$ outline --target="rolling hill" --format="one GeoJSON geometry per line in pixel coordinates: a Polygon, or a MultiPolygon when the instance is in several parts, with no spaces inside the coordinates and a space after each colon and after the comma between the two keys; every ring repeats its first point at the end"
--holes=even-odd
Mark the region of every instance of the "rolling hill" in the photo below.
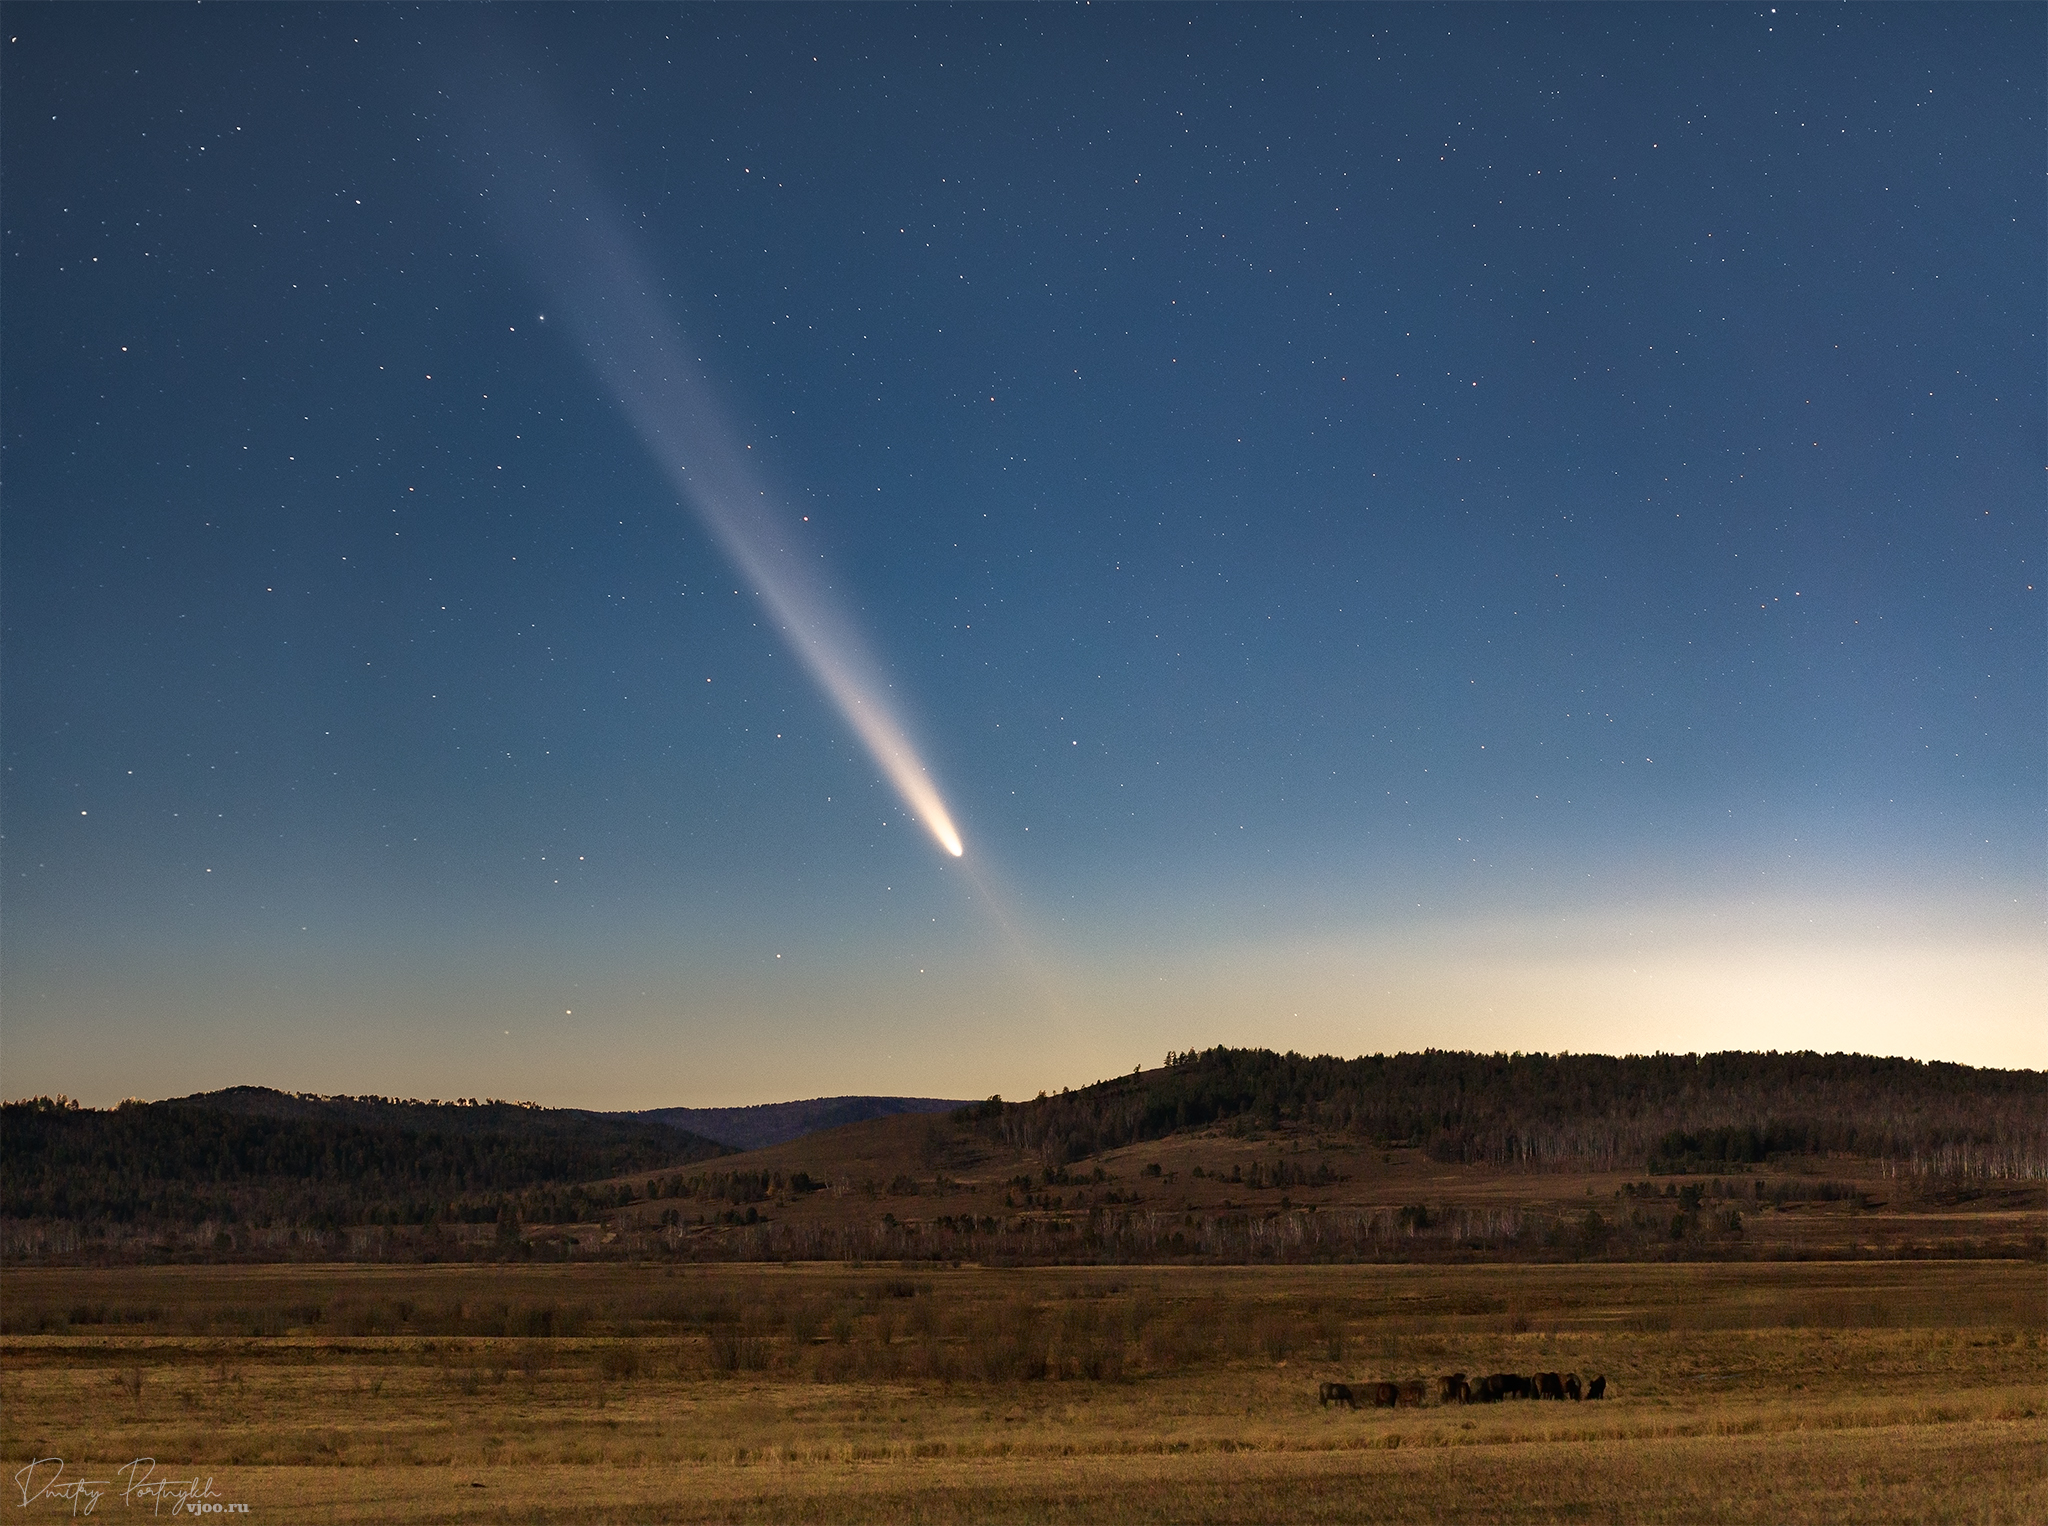
{"type": "Polygon", "coordinates": [[[508,1194],[705,1160],[730,1152],[725,1145],[656,1121],[506,1102],[423,1102],[377,1097],[317,1097],[254,1086],[155,1102],[130,1101],[104,1111],[46,1097],[0,1107],[0,1217],[10,1221],[60,1222],[106,1231],[134,1227],[152,1232],[212,1225],[212,1237],[235,1242],[238,1231],[324,1231],[352,1225],[408,1226],[496,1222],[508,1194]]]}
{"type": "Polygon", "coordinates": [[[0,1108],[0,1255],[8,1259],[212,1257],[415,1259],[622,1256],[688,1259],[973,1259],[991,1262],[1309,1259],[2048,1253],[2048,1075],[1845,1055],[1496,1056],[1437,1052],[1350,1059],[1215,1048],[1148,1071],[1019,1103],[836,1097],[742,1109],[605,1114],[500,1102],[327,1098],[245,1088],[99,1111],[44,1098],[0,1108]],[[677,1121],[769,1143],[740,1152],[677,1121]]]}
{"type": "Polygon", "coordinates": [[[849,1124],[899,1115],[950,1112],[968,1104],[955,1100],[868,1096],[840,1096],[787,1102],[723,1108],[670,1107],[623,1115],[666,1123],[742,1150],[755,1150],[849,1124]]]}

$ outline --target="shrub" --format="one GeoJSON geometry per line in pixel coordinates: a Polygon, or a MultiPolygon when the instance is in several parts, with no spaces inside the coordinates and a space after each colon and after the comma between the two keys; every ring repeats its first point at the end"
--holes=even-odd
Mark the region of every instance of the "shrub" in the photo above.
{"type": "Polygon", "coordinates": [[[1258,1343],[1268,1357],[1276,1361],[1284,1361],[1295,1349],[1296,1333],[1293,1321],[1283,1316],[1264,1316],[1257,1322],[1256,1331],[1258,1343]]]}
{"type": "Polygon", "coordinates": [[[716,1372],[758,1371],[767,1369],[769,1354],[768,1342],[760,1337],[728,1332],[714,1335],[708,1345],[710,1368],[716,1372]]]}
{"type": "Polygon", "coordinates": [[[599,1371],[606,1379],[623,1380],[639,1377],[642,1367],[641,1353],[636,1345],[629,1343],[620,1343],[608,1346],[602,1351],[599,1361],[599,1371]]]}

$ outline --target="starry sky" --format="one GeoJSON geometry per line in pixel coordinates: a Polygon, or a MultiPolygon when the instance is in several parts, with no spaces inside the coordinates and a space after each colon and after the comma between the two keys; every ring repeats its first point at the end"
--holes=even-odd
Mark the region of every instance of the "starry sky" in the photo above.
{"type": "Polygon", "coordinates": [[[615,1108],[746,1103],[823,1094],[1030,1095],[1220,1042],[1323,1051],[1844,1049],[2011,1066],[2048,1065],[2045,851],[2043,11],[2037,6],[1719,7],[9,7],[4,24],[0,782],[0,1090],[108,1102],[236,1084],[615,1108]],[[885,716],[960,834],[954,858],[856,716],[885,716]]]}

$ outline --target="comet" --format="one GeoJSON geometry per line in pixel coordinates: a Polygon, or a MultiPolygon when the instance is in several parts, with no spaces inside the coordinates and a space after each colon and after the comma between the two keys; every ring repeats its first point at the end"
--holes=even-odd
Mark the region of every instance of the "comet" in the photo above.
{"type": "Polygon", "coordinates": [[[547,107],[524,92],[515,100],[501,92],[492,123],[475,140],[490,169],[486,196],[551,302],[550,313],[565,320],[594,370],[674,489],[766,605],[786,643],[856,735],[912,814],[952,858],[963,857],[964,843],[935,783],[894,706],[885,672],[815,569],[816,552],[799,552],[800,523],[777,501],[737,426],[726,416],[654,274],[582,165],[560,147],[567,135],[546,128],[547,107]]]}

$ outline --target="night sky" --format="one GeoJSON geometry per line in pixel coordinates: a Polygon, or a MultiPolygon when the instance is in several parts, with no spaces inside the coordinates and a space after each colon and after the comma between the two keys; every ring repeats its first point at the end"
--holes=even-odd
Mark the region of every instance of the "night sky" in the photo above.
{"type": "Polygon", "coordinates": [[[234,1085],[631,1108],[840,1094],[1030,1095],[1222,1042],[1321,1051],[1839,1049],[2032,1067],[2048,1064],[2048,641],[2044,641],[2044,16],[2040,6],[1425,8],[12,7],[4,18],[4,409],[2,1091],[108,1102],[234,1085]],[[909,778],[929,780],[965,847],[954,857],[909,778]],[[893,765],[858,718],[899,738],[893,765]]]}

